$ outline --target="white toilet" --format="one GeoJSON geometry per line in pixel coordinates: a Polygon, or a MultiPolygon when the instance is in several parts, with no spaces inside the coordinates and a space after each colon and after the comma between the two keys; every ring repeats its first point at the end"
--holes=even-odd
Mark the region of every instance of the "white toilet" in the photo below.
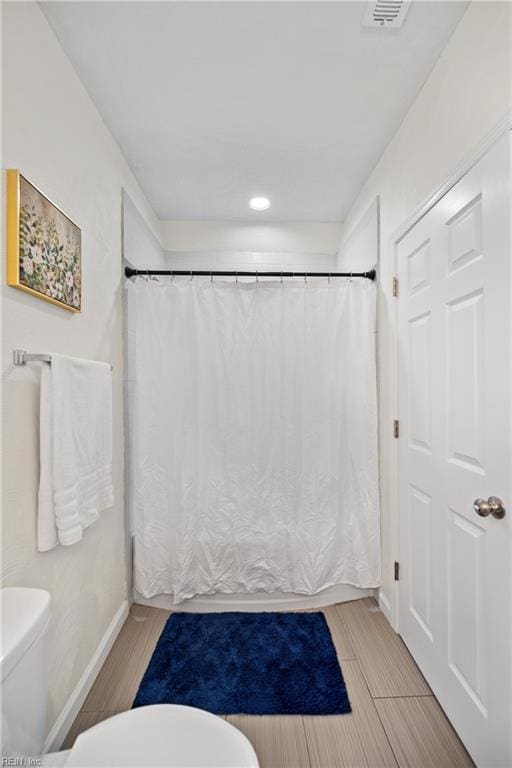
{"type": "MultiPolygon", "coordinates": [[[[244,735],[225,720],[208,712],[190,707],[163,704],[138,708],[109,718],[81,734],[71,750],[43,755],[39,766],[86,766],[90,768],[132,766],[166,766],[173,768],[258,768],[258,761],[252,745],[244,735]]],[[[21,588],[6,588],[1,591],[1,642],[0,674],[2,687],[2,757],[32,757],[40,755],[46,732],[47,671],[47,639],[50,616],[50,594],[44,590],[21,588]]]]}

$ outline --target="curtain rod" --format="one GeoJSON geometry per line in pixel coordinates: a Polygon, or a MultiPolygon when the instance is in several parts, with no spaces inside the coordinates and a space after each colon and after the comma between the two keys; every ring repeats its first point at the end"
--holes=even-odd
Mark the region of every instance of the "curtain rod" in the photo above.
{"type": "Polygon", "coordinates": [[[171,276],[216,276],[243,277],[274,277],[278,278],[285,277],[301,277],[305,278],[322,277],[332,278],[343,277],[356,277],[365,278],[374,281],[376,278],[376,270],[372,270],[363,272],[302,272],[280,271],[249,271],[207,270],[169,270],[147,269],[136,269],[127,266],[124,271],[127,278],[139,276],[162,276],[166,275],[171,276]]]}

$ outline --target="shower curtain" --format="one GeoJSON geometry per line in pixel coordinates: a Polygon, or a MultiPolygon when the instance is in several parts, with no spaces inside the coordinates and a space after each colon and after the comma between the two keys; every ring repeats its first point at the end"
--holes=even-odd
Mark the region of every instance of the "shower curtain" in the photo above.
{"type": "Polygon", "coordinates": [[[375,353],[375,285],[369,281],[320,278],[241,282],[196,277],[159,280],[137,279],[130,287],[135,304],[135,359],[136,381],[133,407],[134,451],[131,470],[134,474],[135,587],[146,599],[161,593],[172,594],[175,604],[198,594],[284,591],[309,595],[340,582],[368,588],[380,584],[380,554],[375,353]]]}

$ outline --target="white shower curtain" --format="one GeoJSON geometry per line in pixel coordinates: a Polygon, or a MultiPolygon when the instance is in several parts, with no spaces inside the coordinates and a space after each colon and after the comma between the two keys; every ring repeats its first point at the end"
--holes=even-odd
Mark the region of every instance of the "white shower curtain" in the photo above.
{"type": "Polygon", "coordinates": [[[134,471],[135,587],[145,598],[168,592],[176,603],[198,594],[275,591],[311,594],[340,582],[368,588],[379,585],[380,567],[375,350],[375,285],[366,279],[323,279],[238,282],[197,277],[160,281],[139,279],[130,287],[136,306],[136,379],[134,403],[134,471]]]}

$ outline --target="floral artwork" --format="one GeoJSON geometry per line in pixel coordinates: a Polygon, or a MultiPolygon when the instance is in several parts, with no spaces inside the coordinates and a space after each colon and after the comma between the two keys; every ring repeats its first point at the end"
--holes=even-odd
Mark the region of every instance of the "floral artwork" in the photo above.
{"type": "Polygon", "coordinates": [[[15,273],[16,281],[10,283],[73,311],[81,311],[81,233],[79,228],[52,203],[20,174],[12,172],[17,174],[18,190],[18,208],[16,217],[18,226],[17,242],[13,243],[17,262],[15,273]]]}

